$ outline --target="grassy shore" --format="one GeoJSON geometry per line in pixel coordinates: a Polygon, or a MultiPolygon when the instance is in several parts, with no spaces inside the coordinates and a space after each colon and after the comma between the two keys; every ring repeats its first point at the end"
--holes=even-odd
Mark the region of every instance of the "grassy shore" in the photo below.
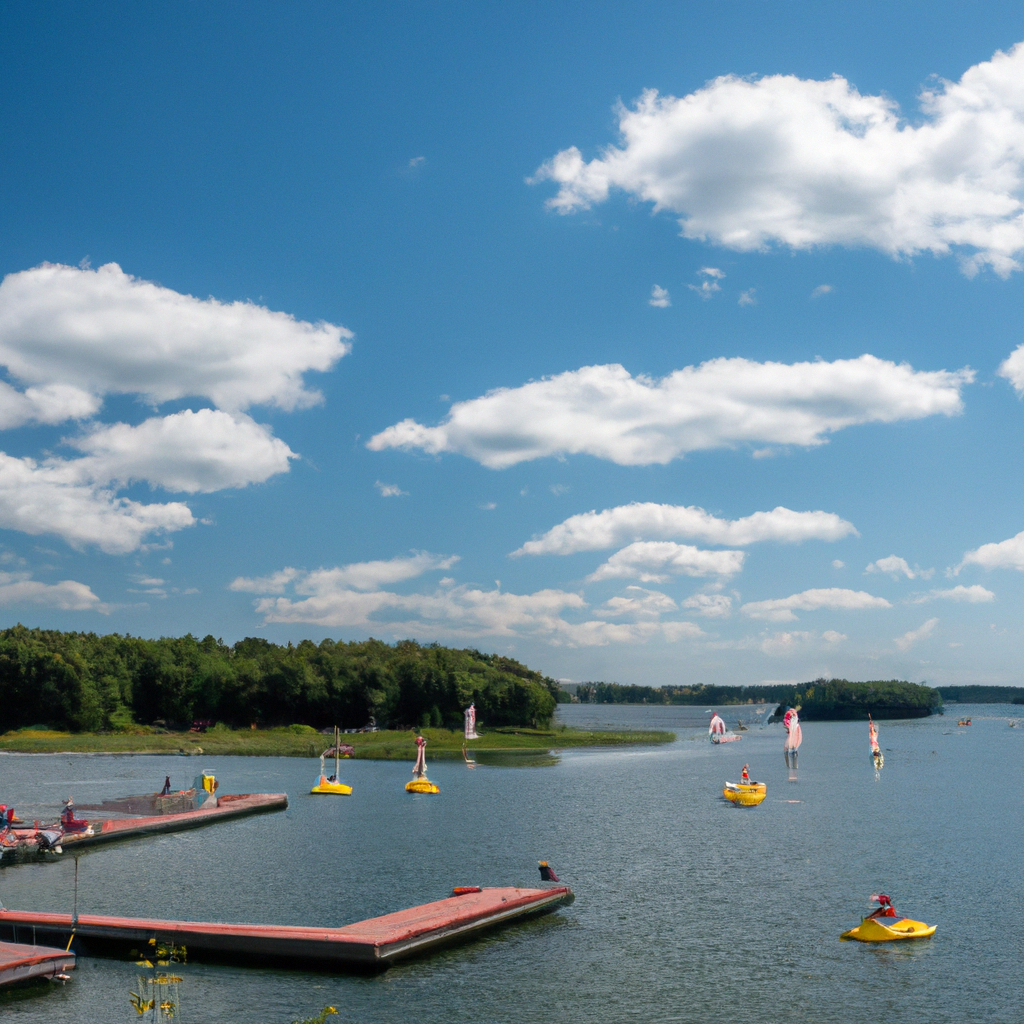
{"type": "MultiPolygon", "coordinates": [[[[171,732],[142,729],[120,733],[71,733],[26,729],[0,735],[0,752],[35,753],[65,752],[316,757],[331,744],[331,738],[304,726],[251,730],[234,730],[219,725],[201,734],[171,732]]],[[[467,745],[472,754],[550,751],[570,748],[669,743],[676,737],[672,732],[648,731],[609,732],[580,730],[562,726],[547,729],[507,728],[491,730],[467,745]]],[[[356,759],[415,760],[415,732],[383,730],[371,733],[344,734],[343,741],[354,747],[356,759]]],[[[428,742],[428,757],[462,756],[463,732],[429,728],[421,731],[428,742]]]]}

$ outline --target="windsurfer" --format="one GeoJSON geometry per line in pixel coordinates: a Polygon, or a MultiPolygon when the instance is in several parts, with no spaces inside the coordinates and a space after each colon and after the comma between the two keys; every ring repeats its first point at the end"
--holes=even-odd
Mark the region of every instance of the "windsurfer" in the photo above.
{"type": "Polygon", "coordinates": [[[789,707],[783,718],[783,723],[786,730],[786,737],[784,743],[784,752],[787,768],[797,769],[798,749],[802,741],[802,730],[800,726],[797,707],[789,707]]]}
{"type": "Polygon", "coordinates": [[[726,732],[725,722],[715,711],[709,723],[709,738],[715,743],[720,742],[721,738],[726,732]]]}
{"type": "Polygon", "coordinates": [[[426,774],[425,761],[425,753],[426,739],[422,736],[418,735],[416,739],[417,753],[417,757],[413,771],[416,778],[424,778],[426,774]]]}

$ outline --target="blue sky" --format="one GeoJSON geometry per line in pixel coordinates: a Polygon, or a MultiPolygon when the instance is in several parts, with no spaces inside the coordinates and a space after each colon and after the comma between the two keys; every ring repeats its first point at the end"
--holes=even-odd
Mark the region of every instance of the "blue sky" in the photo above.
{"type": "Polygon", "coordinates": [[[1024,20],[1018,4],[690,5],[265,4],[5,7],[0,15],[0,367],[0,622],[132,634],[415,639],[504,652],[557,677],[652,684],[897,677],[940,683],[1018,683],[1024,560],[1024,354],[1020,315],[1024,261],[1024,20]]]}

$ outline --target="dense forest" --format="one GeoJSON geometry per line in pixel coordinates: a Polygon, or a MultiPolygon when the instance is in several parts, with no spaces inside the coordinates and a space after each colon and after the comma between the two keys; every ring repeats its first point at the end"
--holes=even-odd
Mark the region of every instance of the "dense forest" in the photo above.
{"type": "Polygon", "coordinates": [[[303,724],[321,728],[337,724],[344,728],[361,728],[373,717],[379,725],[392,727],[461,726],[464,708],[475,701],[479,720],[492,725],[548,725],[556,704],[557,683],[507,657],[405,641],[392,645],[372,639],[364,642],[304,641],[282,647],[260,638],[247,638],[229,647],[211,636],[147,639],[137,637],[29,629],[20,625],[0,632],[0,732],[35,725],[74,731],[127,730],[138,724],[185,728],[198,720],[237,726],[303,724]]]}
{"type": "Polygon", "coordinates": [[[1024,704],[1024,687],[1006,686],[966,685],[964,686],[943,686],[938,689],[944,700],[963,703],[1001,703],[1024,704]]]}
{"type": "Polygon", "coordinates": [[[810,720],[866,719],[869,713],[878,718],[927,716],[942,708],[942,697],[938,690],[922,685],[896,680],[855,682],[839,679],[819,679],[796,685],[716,686],[708,685],[657,688],[606,683],[580,683],[577,689],[578,700],[584,703],[632,703],[676,705],[723,705],[774,703],[801,707],[801,717],[810,720]]]}

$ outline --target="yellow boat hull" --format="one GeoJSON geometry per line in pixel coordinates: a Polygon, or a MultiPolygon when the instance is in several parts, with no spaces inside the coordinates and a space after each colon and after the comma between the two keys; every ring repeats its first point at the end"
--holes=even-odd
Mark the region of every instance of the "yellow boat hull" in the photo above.
{"type": "Polygon", "coordinates": [[[766,797],[766,783],[739,784],[727,782],[723,791],[723,796],[737,806],[758,806],[766,797]]]}
{"type": "Polygon", "coordinates": [[[405,789],[409,793],[439,794],[440,790],[436,784],[425,778],[414,779],[406,784],[405,789]]]}
{"type": "Polygon", "coordinates": [[[932,937],[936,930],[936,926],[906,918],[892,919],[865,918],[860,925],[842,934],[840,938],[844,940],[850,939],[865,942],[883,942],[932,937]],[[891,921],[891,924],[884,924],[883,920],[891,921]]]}
{"type": "Polygon", "coordinates": [[[322,776],[319,781],[311,790],[311,794],[326,795],[351,795],[353,791],[352,787],[339,782],[334,783],[330,782],[322,776]]]}

